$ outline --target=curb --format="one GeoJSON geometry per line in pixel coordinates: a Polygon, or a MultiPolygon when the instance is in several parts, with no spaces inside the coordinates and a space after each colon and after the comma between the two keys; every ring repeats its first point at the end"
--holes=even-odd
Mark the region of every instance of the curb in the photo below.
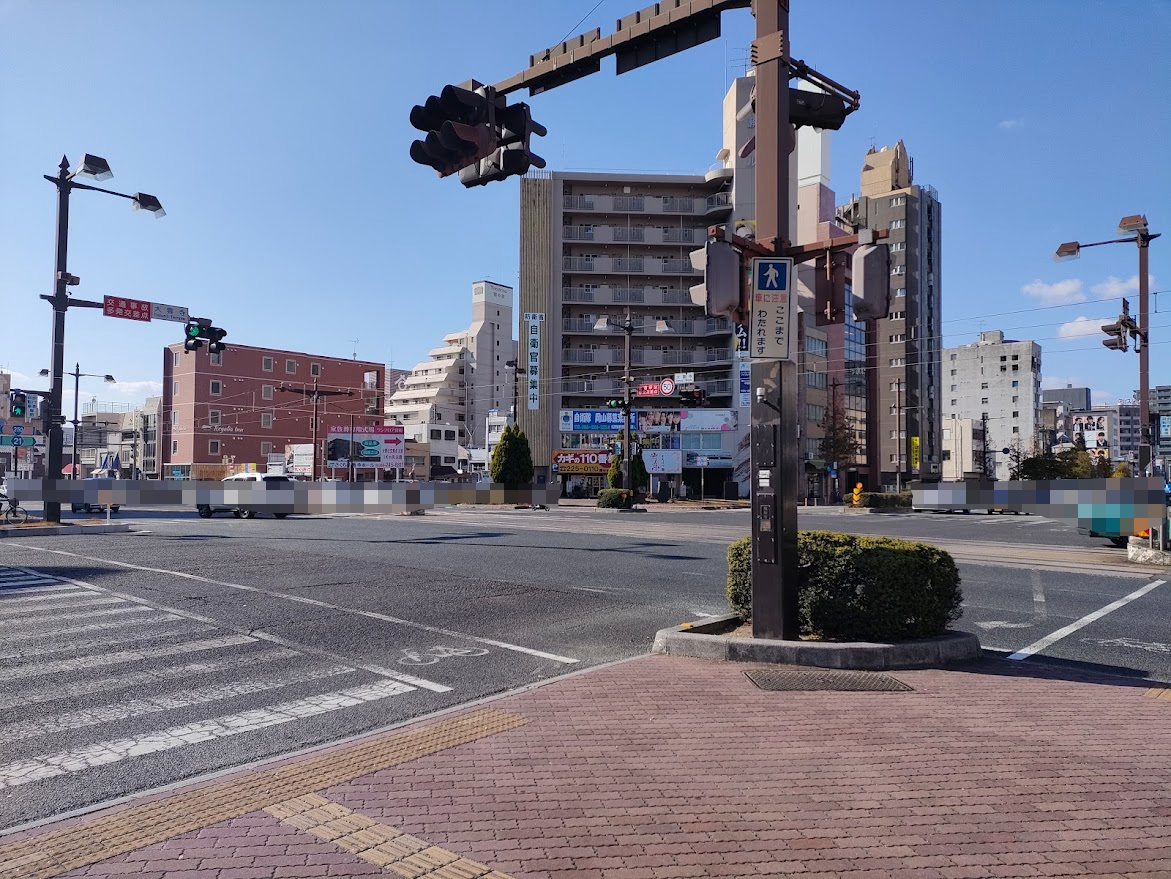
{"type": "Polygon", "coordinates": [[[708,633],[740,618],[735,613],[708,619],[699,624],[666,628],[656,632],[652,653],[723,661],[752,662],[843,669],[883,670],[932,667],[979,659],[982,653],[978,638],[972,633],[953,631],[939,637],[899,643],[837,642],[815,642],[736,638],[708,633]]]}
{"type": "Polygon", "coordinates": [[[0,527],[0,539],[10,537],[26,537],[80,534],[124,533],[132,531],[129,524],[91,525],[90,526],[80,525],[71,525],[49,526],[26,528],[6,528],[0,527]]]}

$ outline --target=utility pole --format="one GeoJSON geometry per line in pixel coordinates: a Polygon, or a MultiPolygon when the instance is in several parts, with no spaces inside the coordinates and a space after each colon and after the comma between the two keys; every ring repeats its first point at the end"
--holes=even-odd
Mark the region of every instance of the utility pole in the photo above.
{"type": "Polygon", "coordinates": [[[634,331],[631,315],[630,306],[627,304],[623,329],[625,338],[624,345],[623,406],[623,428],[624,434],[623,445],[624,487],[634,490],[632,466],[632,441],[630,425],[632,414],[632,387],[633,377],[631,371],[632,347],[632,335],[634,331]]]}
{"type": "MultiPolygon", "coordinates": [[[[318,386],[318,378],[314,376],[312,388],[312,419],[311,430],[313,453],[312,452],[311,475],[312,481],[316,481],[318,474],[319,428],[319,400],[323,397],[330,397],[353,396],[353,389],[337,390],[320,390],[318,386]]],[[[281,384],[280,391],[287,392],[296,390],[281,384]]],[[[351,442],[353,431],[353,422],[351,417],[351,442]]],[[[306,388],[301,388],[302,394],[306,394],[306,388]]]]}
{"type": "Polygon", "coordinates": [[[984,411],[981,416],[981,423],[983,438],[981,457],[981,473],[985,479],[991,478],[990,468],[989,453],[988,416],[984,411]]]}
{"type": "Polygon", "coordinates": [[[903,442],[902,415],[902,402],[901,391],[903,382],[900,378],[896,383],[896,440],[897,456],[896,469],[896,491],[901,493],[902,487],[903,442]]]}
{"type": "Polygon", "coordinates": [[[354,436],[355,417],[353,413],[350,414],[350,436],[348,446],[348,479],[352,484],[355,480],[355,468],[353,456],[354,446],[353,436],[354,436]]]}

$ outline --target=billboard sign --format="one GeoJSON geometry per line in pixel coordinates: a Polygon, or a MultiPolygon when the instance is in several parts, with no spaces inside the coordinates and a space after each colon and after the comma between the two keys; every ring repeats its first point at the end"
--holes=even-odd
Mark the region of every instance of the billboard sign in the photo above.
{"type": "Polygon", "coordinates": [[[1094,457],[1109,457],[1110,439],[1110,419],[1106,414],[1084,413],[1076,413],[1071,417],[1073,440],[1074,445],[1078,442],[1079,436],[1084,439],[1086,448],[1093,454],[1096,450],[1106,450],[1099,454],[1094,454],[1094,457]]]}
{"type": "Polygon", "coordinates": [[[623,418],[620,410],[560,410],[560,431],[565,432],[617,432],[623,430],[623,418]]]}
{"type": "Polygon", "coordinates": [[[634,413],[636,430],[641,433],[667,433],[701,431],[734,431],[737,427],[737,414],[735,410],[721,409],[695,409],[691,410],[658,409],[654,410],[641,410],[634,413]]]}
{"type": "Polygon", "coordinates": [[[683,450],[671,450],[647,449],[642,451],[643,461],[649,474],[681,474],[683,465],[683,450]]]}
{"type": "Polygon", "coordinates": [[[152,303],[148,301],[143,301],[113,296],[103,296],[103,312],[105,316],[149,322],[152,318],[152,303]]]}
{"type": "Polygon", "coordinates": [[[284,468],[287,475],[312,476],[313,454],[313,446],[310,442],[303,444],[290,444],[285,446],[285,463],[284,468]]]}
{"type": "Polygon", "coordinates": [[[566,474],[590,474],[595,475],[604,474],[610,469],[612,457],[609,450],[579,449],[575,450],[558,450],[552,453],[552,471],[566,474]]]}
{"type": "Polygon", "coordinates": [[[327,466],[333,468],[346,468],[352,465],[358,468],[402,468],[404,464],[405,428],[401,425],[377,426],[355,426],[352,432],[348,426],[334,426],[328,427],[327,466]]]}

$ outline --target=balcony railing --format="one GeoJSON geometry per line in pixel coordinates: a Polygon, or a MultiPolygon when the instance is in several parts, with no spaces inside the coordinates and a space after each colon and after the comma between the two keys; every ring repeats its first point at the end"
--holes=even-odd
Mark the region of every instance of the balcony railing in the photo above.
{"type": "Polygon", "coordinates": [[[714,380],[710,381],[697,383],[697,386],[709,394],[718,395],[732,394],[732,387],[733,383],[729,380],[714,380]]]}
{"type": "Polygon", "coordinates": [[[709,363],[723,361],[730,361],[732,358],[732,352],[728,349],[710,349],[705,352],[705,360],[709,363]]]}
{"type": "Polygon", "coordinates": [[[645,227],[628,227],[618,226],[612,229],[613,241],[622,241],[643,242],[645,239],[645,227]]]}
{"type": "Polygon", "coordinates": [[[694,211],[694,199],[690,197],[664,197],[662,200],[662,210],[665,212],[675,212],[682,213],[694,211]]]}
{"type": "Polygon", "coordinates": [[[694,230],[690,228],[682,228],[680,229],[666,229],[663,233],[663,241],[670,243],[690,243],[694,241],[694,230]]]}
{"type": "Polygon", "coordinates": [[[731,329],[731,322],[724,318],[707,318],[704,330],[707,333],[729,332],[731,329]]]}
{"type": "Polygon", "coordinates": [[[643,303],[645,299],[645,293],[643,288],[613,288],[613,301],[616,303],[643,303]]]}
{"type": "Polygon", "coordinates": [[[567,318],[562,321],[563,327],[563,331],[577,333],[589,333],[594,331],[595,321],[588,319],[581,319],[567,318]]]}
{"type": "Polygon", "coordinates": [[[595,206],[593,198],[589,196],[576,196],[568,195],[563,197],[563,209],[570,210],[593,210],[595,206]]]}
{"type": "Polygon", "coordinates": [[[562,351],[562,361],[566,363],[594,363],[594,351],[590,350],[576,349],[566,349],[562,351]]]}
{"type": "Polygon", "coordinates": [[[663,290],[662,300],[664,304],[692,304],[689,291],[683,290],[663,290]]]}
{"type": "Polygon", "coordinates": [[[725,192],[721,192],[707,197],[706,202],[706,207],[707,211],[715,211],[730,207],[732,203],[731,197],[731,193],[725,192]]]}
{"type": "Polygon", "coordinates": [[[662,353],[662,363],[666,365],[690,364],[695,362],[695,352],[688,350],[669,350],[662,353]]]}
{"type": "Polygon", "coordinates": [[[640,272],[644,270],[644,260],[640,257],[632,258],[614,258],[612,261],[612,270],[618,272],[631,271],[636,272],[640,272]]]}
{"type": "Polygon", "coordinates": [[[698,273],[692,265],[690,259],[667,259],[663,261],[662,271],[665,273],[680,274],[687,274],[698,273]]]}
{"type": "Polygon", "coordinates": [[[590,289],[574,288],[563,288],[562,295],[563,301],[576,302],[594,302],[594,290],[590,289]]]}
{"type": "Polygon", "coordinates": [[[645,211],[645,198],[642,196],[615,196],[613,199],[613,209],[616,211],[645,211]]]}
{"type": "Polygon", "coordinates": [[[591,257],[563,257],[563,270],[568,271],[594,271],[594,263],[591,257]]]}
{"type": "Polygon", "coordinates": [[[585,240],[592,241],[594,238],[594,227],[590,226],[565,226],[563,229],[563,238],[567,240],[585,240]]]}
{"type": "Polygon", "coordinates": [[[573,380],[566,380],[561,382],[561,388],[562,392],[567,394],[578,393],[584,393],[591,392],[593,387],[593,382],[589,381],[573,380]]]}

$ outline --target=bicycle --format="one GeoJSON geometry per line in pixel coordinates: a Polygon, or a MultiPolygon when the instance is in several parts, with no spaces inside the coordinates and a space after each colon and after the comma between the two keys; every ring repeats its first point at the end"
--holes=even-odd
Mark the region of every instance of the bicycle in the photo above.
{"type": "Polygon", "coordinates": [[[27,522],[29,517],[27,510],[20,506],[18,500],[7,498],[0,498],[0,508],[4,509],[4,519],[7,524],[23,524],[27,522]]]}

